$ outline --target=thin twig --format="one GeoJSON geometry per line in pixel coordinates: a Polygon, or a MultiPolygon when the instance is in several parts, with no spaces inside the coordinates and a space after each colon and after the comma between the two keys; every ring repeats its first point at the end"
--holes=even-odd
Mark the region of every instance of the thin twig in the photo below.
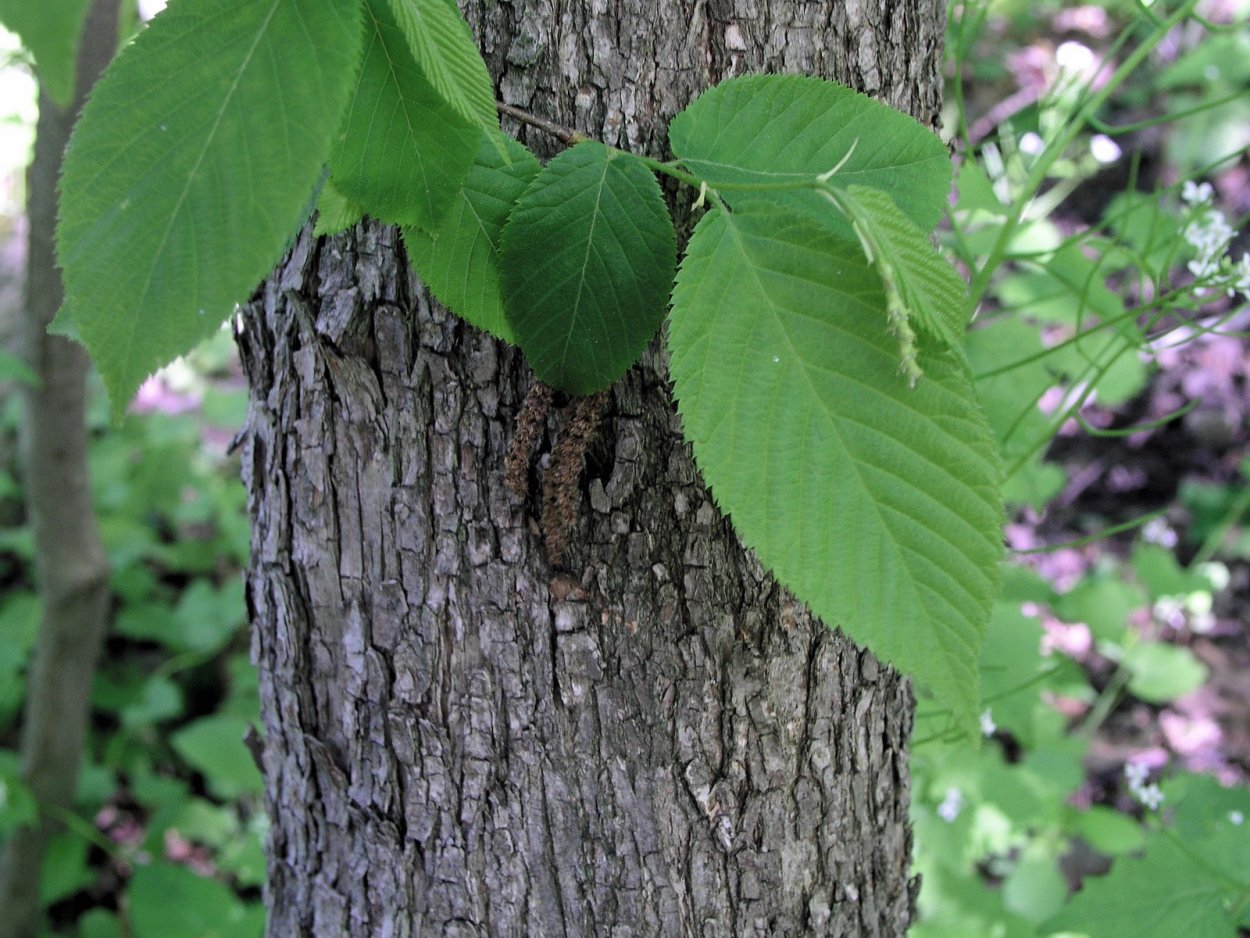
{"type": "Polygon", "coordinates": [[[495,102],[498,111],[523,123],[536,128],[556,138],[566,145],[570,146],[588,139],[576,131],[503,102],[495,102]]]}

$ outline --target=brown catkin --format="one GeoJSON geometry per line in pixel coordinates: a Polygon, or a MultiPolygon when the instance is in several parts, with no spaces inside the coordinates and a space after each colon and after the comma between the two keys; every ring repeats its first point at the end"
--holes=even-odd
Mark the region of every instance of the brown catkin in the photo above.
{"type": "Polygon", "coordinates": [[[553,388],[540,381],[536,381],[529,390],[517,417],[516,430],[510,444],[505,463],[505,481],[509,489],[520,498],[524,498],[529,491],[528,472],[532,455],[545,426],[546,419],[550,411],[554,394],[553,388]]]}
{"type": "Polygon", "coordinates": [[[560,565],[563,561],[576,520],[579,497],[578,485],[587,451],[596,434],[601,416],[606,407],[610,392],[606,389],[590,396],[577,398],[567,406],[569,417],[563,432],[552,453],[551,463],[543,479],[543,501],[542,524],[549,560],[553,565],[560,565]]]}

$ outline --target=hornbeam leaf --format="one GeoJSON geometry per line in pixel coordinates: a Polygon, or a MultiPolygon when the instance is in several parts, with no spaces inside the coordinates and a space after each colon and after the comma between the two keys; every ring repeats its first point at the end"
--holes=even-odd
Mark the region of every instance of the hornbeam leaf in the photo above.
{"type": "Polygon", "coordinates": [[[907,115],[834,82],[818,78],[793,75],[757,75],[729,79],[705,92],[672,121],[669,133],[671,149],[686,168],[737,208],[766,201],[785,203],[793,209],[828,217],[830,206],[813,190],[733,191],[737,185],[801,184],[836,169],[826,182],[833,187],[864,186],[886,191],[901,209],[924,233],[932,230],[944,212],[951,183],[951,163],[942,141],[907,115]]]}
{"type": "Polygon", "coordinates": [[[556,156],[525,190],[503,231],[501,267],[505,313],[519,344],[541,380],[575,394],[591,394],[618,379],[639,356],[659,326],[672,283],[675,261],[674,231],[657,181],[637,158],[595,142],[583,142],[556,156]]]}
{"type": "Polygon", "coordinates": [[[307,213],[352,84],[359,53],[359,0],[199,0],[170,6],[123,51],[97,85],[71,137],[62,173],[58,250],[67,298],[58,320],[72,323],[103,375],[116,414],[120,414],[145,376],[212,333],[277,262],[307,213]]]}
{"type": "Polygon", "coordinates": [[[470,30],[455,4],[449,0],[389,0],[396,19],[407,39],[418,66],[435,91],[466,120],[484,130],[496,129],[498,125],[493,85],[470,30]]]}
{"type": "Polygon", "coordinates": [[[387,0],[364,0],[364,52],[360,73],[331,161],[331,176],[337,188],[374,218],[391,222],[434,229],[457,195],[475,155],[482,131],[446,102],[419,69],[387,0]]]}
{"type": "Polygon", "coordinates": [[[415,228],[404,228],[403,236],[413,266],[441,303],[471,323],[514,345],[517,340],[504,314],[500,284],[500,238],[508,215],[541,168],[537,159],[526,147],[497,131],[483,133],[475,163],[470,169],[463,186],[436,230],[428,232],[415,228]],[[501,149],[509,156],[507,161],[499,155],[501,149]]]}
{"type": "Polygon", "coordinates": [[[831,626],[837,626],[881,657],[915,674],[972,732],[976,732],[978,657],[997,587],[1003,517],[996,450],[961,357],[924,335],[918,337],[926,371],[913,390],[899,377],[896,340],[888,333],[881,282],[857,244],[779,210],[710,211],[696,227],[677,278],[669,325],[670,371],[685,430],[704,478],[743,539],[790,589],[831,626]]]}
{"type": "Polygon", "coordinates": [[[323,185],[316,202],[316,218],[313,234],[318,237],[340,233],[352,227],[361,221],[366,214],[362,207],[352,201],[339,190],[331,179],[327,179],[323,185]]]}
{"type": "Polygon", "coordinates": [[[848,215],[859,238],[882,277],[893,279],[886,287],[897,291],[908,315],[916,320],[920,327],[940,339],[950,349],[960,348],[971,315],[964,282],[953,268],[938,254],[928,236],[917,228],[896,206],[890,196],[881,191],[860,186],[835,190],[829,195],[848,215]]]}

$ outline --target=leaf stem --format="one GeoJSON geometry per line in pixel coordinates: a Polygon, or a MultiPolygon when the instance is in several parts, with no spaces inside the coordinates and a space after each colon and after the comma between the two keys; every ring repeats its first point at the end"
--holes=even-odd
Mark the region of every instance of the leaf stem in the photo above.
{"type": "MultiPolygon", "coordinates": [[[[673,178],[697,190],[701,187],[703,181],[686,171],[679,168],[677,161],[669,162],[659,160],[619,150],[618,151],[638,160],[654,172],[673,178]]],[[[713,191],[708,186],[708,192],[713,191]]]]}

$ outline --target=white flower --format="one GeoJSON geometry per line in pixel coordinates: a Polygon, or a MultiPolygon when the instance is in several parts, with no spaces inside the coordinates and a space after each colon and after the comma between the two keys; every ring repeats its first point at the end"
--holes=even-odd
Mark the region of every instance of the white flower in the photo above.
{"type": "Polygon", "coordinates": [[[1032,156],[1040,155],[1045,149],[1045,143],[1041,136],[1035,132],[1029,131],[1022,135],[1017,146],[1021,152],[1032,156]]]}
{"type": "MultiPolygon", "coordinates": [[[[1187,180],[1182,191],[1182,199],[1189,204],[1188,221],[1183,231],[1186,241],[1195,248],[1197,256],[1186,265],[1196,279],[1214,281],[1210,286],[1225,289],[1230,297],[1238,290],[1250,290],[1250,262],[1243,257],[1244,265],[1233,265],[1225,255],[1228,247],[1238,233],[1230,227],[1223,213],[1207,205],[1212,194],[1209,184],[1196,185],[1187,180]]],[[[1195,288],[1195,295],[1203,296],[1210,290],[1208,285],[1195,288]]]]}
{"type": "Polygon", "coordinates": [[[1239,826],[1243,824],[1245,819],[1243,812],[1237,810],[1233,810],[1228,813],[1228,821],[1235,826],[1239,826]]]}
{"type": "Polygon", "coordinates": [[[1159,786],[1154,784],[1140,788],[1135,794],[1142,805],[1148,809],[1153,811],[1158,809],[1165,798],[1159,786]]]}
{"type": "Polygon", "coordinates": [[[1128,762],[1124,769],[1130,792],[1136,800],[1149,810],[1157,810],[1164,800],[1164,795],[1160,787],[1156,784],[1145,785],[1145,780],[1150,771],[1148,766],[1140,762],[1128,762]]]}
{"type": "Polygon", "coordinates": [[[1212,186],[1208,183],[1197,184],[1191,180],[1185,180],[1182,189],[1182,200],[1193,206],[1203,205],[1211,201],[1213,194],[1212,186]]]}
{"type": "Polygon", "coordinates": [[[1063,69],[1071,72],[1084,73],[1094,64],[1094,54],[1090,48],[1081,43],[1073,41],[1065,41],[1056,50],[1055,57],[1056,63],[1063,69]]]}
{"type": "Polygon", "coordinates": [[[1090,142],[1091,154],[1097,162],[1104,165],[1116,162],[1122,154],[1121,148],[1109,137],[1102,134],[1093,136],[1090,142]]]}
{"type": "Polygon", "coordinates": [[[1152,615],[1155,621],[1179,630],[1185,625],[1185,609],[1183,599],[1176,596],[1161,596],[1154,603],[1152,609],[1152,615]]]}
{"type": "Polygon", "coordinates": [[[1241,293],[1246,300],[1250,303],[1250,253],[1243,253],[1242,260],[1233,268],[1233,274],[1238,278],[1231,284],[1230,295],[1234,289],[1241,293]]]}
{"type": "Polygon", "coordinates": [[[997,727],[992,717],[992,711],[988,707],[980,716],[979,721],[982,734],[986,737],[992,737],[996,731],[997,727]]]}
{"type": "Polygon", "coordinates": [[[1163,517],[1156,517],[1147,523],[1142,530],[1142,537],[1146,542],[1156,544],[1168,548],[1174,547],[1177,542],[1177,533],[1163,517]]]}
{"type": "Polygon", "coordinates": [[[964,799],[961,791],[957,788],[952,787],[947,790],[944,800],[937,808],[938,815],[948,823],[953,823],[964,807],[964,799]]]}

